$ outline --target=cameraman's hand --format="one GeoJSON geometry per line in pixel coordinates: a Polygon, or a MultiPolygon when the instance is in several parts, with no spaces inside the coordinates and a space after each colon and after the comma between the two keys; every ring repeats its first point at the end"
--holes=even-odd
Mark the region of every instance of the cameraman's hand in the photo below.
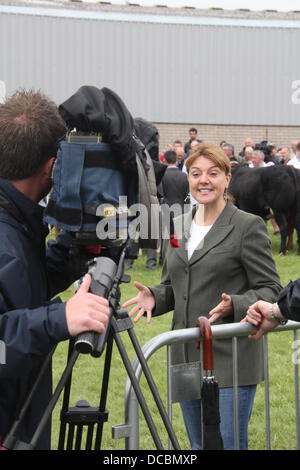
{"type": "Polygon", "coordinates": [[[84,279],[78,291],[66,304],[66,317],[68,329],[71,336],[76,336],[81,333],[87,331],[93,331],[99,333],[103,332],[109,316],[109,304],[107,299],[100,297],[89,292],[91,281],[91,277],[88,273],[84,278],[84,279]]]}
{"type": "MultiPolygon", "coordinates": [[[[270,312],[270,308],[272,304],[268,302],[260,300],[250,306],[245,317],[241,322],[246,322],[250,323],[256,327],[257,327],[257,330],[248,336],[251,339],[258,340],[265,334],[272,329],[279,325],[277,322],[271,319],[270,312]]],[[[274,307],[278,309],[277,303],[274,307]]]]}
{"type": "Polygon", "coordinates": [[[155,299],[149,288],[143,285],[137,281],[134,281],[134,285],[139,291],[137,296],[125,302],[122,306],[123,308],[127,308],[128,306],[136,304],[136,305],[129,313],[129,317],[133,316],[137,311],[138,313],[134,319],[134,322],[137,322],[143,316],[146,311],[147,315],[147,323],[150,323],[152,316],[152,311],[155,306],[155,299]]]}

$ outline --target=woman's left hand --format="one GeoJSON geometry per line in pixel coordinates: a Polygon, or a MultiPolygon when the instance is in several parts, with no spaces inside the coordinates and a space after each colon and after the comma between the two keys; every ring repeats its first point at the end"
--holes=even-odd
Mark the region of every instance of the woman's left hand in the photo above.
{"type": "Polygon", "coordinates": [[[231,314],[232,312],[232,303],[231,296],[223,292],[222,297],[222,301],[208,313],[210,317],[208,322],[213,323],[218,320],[231,314]]]}

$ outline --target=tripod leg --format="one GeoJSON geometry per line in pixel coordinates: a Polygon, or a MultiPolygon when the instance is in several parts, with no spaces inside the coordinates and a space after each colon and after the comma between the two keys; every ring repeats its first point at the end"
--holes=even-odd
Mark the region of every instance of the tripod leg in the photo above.
{"type": "Polygon", "coordinates": [[[161,416],[170,439],[175,450],[181,450],[168,415],[165,409],[150,371],[139,344],[137,338],[133,329],[129,329],[128,333],[144,373],[148,384],[154,399],[161,416]]]}
{"type": "Polygon", "coordinates": [[[89,423],[88,428],[86,443],[86,450],[91,450],[92,448],[92,442],[94,429],[94,425],[89,423]]]}
{"type": "MultiPolygon", "coordinates": [[[[153,420],[148,407],[146,403],[145,399],[141,391],[140,386],[136,378],[130,361],[125,348],[120,337],[119,333],[115,333],[114,338],[116,342],[119,351],[128,375],[130,379],[137,398],[140,405],[146,421],[155,444],[158,450],[163,450],[163,447],[153,420]]],[[[113,324],[115,325],[116,321],[113,317],[113,324]]],[[[115,326],[115,331],[117,331],[117,326],[115,326]]]]}
{"type": "MultiPolygon", "coordinates": [[[[70,392],[71,389],[72,371],[64,389],[63,402],[61,412],[61,424],[60,428],[59,437],[58,450],[63,450],[64,448],[66,429],[66,420],[64,419],[64,415],[68,410],[69,406],[70,392]]],[[[72,353],[74,349],[74,339],[70,340],[69,344],[68,353],[67,363],[68,363],[71,357],[72,353]]]]}
{"type": "Polygon", "coordinates": [[[50,417],[52,412],[63,389],[71,373],[79,354],[79,351],[74,350],[70,359],[61,378],[51,399],[47,407],[37,428],[30,443],[30,444],[34,449],[39,441],[40,436],[44,429],[50,417]]]}
{"type": "Polygon", "coordinates": [[[5,438],[3,444],[5,448],[9,449],[13,448],[15,441],[15,435],[17,432],[18,428],[26,413],[28,408],[30,405],[36,391],[40,383],[40,382],[49,366],[54,352],[55,350],[55,346],[47,356],[41,368],[37,378],[23,406],[17,419],[14,423],[9,433],[5,438]]]}
{"type": "Polygon", "coordinates": [[[82,435],[83,431],[83,425],[78,425],[77,429],[76,438],[75,446],[75,450],[81,450],[82,435]]]}
{"type": "Polygon", "coordinates": [[[68,432],[67,443],[66,450],[72,450],[73,446],[74,432],[75,426],[72,422],[71,424],[70,422],[68,432]]]}
{"type": "MultiPolygon", "coordinates": [[[[111,361],[113,345],[113,338],[111,334],[110,335],[107,344],[104,369],[102,384],[101,398],[100,400],[99,411],[104,413],[106,405],[108,389],[110,369],[111,365],[111,361]]],[[[95,450],[100,450],[102,440],[103,428],[104,420],[98,423],[97,427],[95,443],[95,450]]]]}

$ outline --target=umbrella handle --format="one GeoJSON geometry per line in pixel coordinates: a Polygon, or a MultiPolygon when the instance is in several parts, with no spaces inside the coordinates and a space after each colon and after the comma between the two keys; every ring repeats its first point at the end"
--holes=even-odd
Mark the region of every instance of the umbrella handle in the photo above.
{"type": "Polygon", "coordinates": [[[197,322],[197,326],[199,326],[200,327],[201,335],[203,339],[203,363],[204,361],[203,367],[205,371],[212,371],[213,369],[213,349],[212,332],[210,324],[207,318],[203,316],[199,316],[197,322]]]}

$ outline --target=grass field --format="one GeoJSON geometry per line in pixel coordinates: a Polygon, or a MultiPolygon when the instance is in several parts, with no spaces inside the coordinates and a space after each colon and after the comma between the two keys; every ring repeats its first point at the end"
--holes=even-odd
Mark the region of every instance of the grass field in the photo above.
{"type": "MultiPolygon", "coordinates": [[[[273,449],[296,449],[295,421],[294,370],[292,359],[292,347],[293,337],[292,333],[269,334],[271,425],[271,445],[273,449]]],[[[104,426],[102,449],[124,449],[124,440],[113,440],[111,436],[111,425],[124,424],[124,404],[126,373],[122,362],[116,347],[114,347],[107,404],[109,412],[109,421],[104,426]]],[[[72,392],[70,403],[73,407],[78,399],[86,399],[94,406],[98,406],[101,387],[102,370],[104,358],[97,359],[81,355],[73,371],[72,392]]],[[[249,449],[266,449],[265,426],[264,387],[260,384],[256,395],[253,413],[249,430],[249,449]]],[[[296,247],[285,257],[278,256],[279,246],[279,237],[274,237],[270,231],[274,258],[281,278],[282,285],[286,285],[290,280],[299,277],[300,269],[299,263],[300,259],[296,254],[296,247]]],[[[151,338],[170,329],[172,312],[161,317],[153,319],[149,326],[142,319],[134,328],[142,347],[151,338]]],[[[162,349],[152,357],[149,363],[153,375],[162,397],[166,406],[166,350],[162,349]]],[[[134,264],[133,269],[127,272],[132,276],[132,281],[136,279],[147,285],[154,285],[159,283],[161,270],[151,271],[146,270],[146,259],[143,255],[134,264]]],[[[190,449],[178,404],[173,405],[173,418],[174,428],[182,449],[190,449]]],[[[60,377],[66,362],[68,343],[61,343],[58,347],[53,359],[54,379],[55,385],[60,377]]],[[[142,378],[143,391],[154,417],[163,442],[167,449],[167,437],[148,388],[142,378]]],[[[141,415],[140,424],[140,448],[150,450],[155,448],[147,427],[141,415]]],[[[61,399],[53,412],[53,448],[57,448],[58,436],[60,422],[59,415],[61,404],[61,399]]],[[[132,284],[122,284],[122,302],[135,295],[136,291],[132,284]]],[[[122,336],[129,358],[133,360],[135,354],[125,332],[122,336]]],[[[74,292],[71,288],[61,296],[65,300],[74,292]]]]}

